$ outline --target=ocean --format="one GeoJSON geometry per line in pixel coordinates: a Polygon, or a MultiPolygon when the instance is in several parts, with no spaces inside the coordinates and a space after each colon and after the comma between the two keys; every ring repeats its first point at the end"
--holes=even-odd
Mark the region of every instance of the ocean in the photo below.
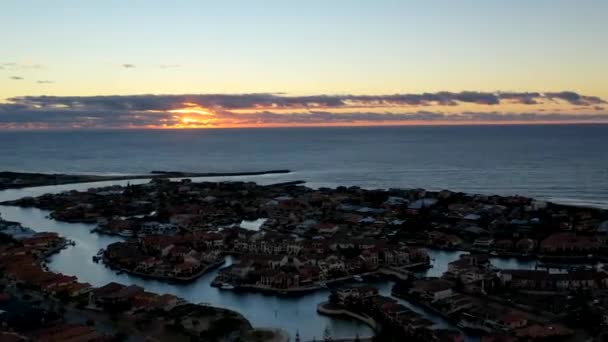
{"type": "Polygon", "coordinates": [[[0,131],[0,170],[34,172],[115,174],[136,174],[159,170],[202,172],[230,172],[290,169],[290,174],[238,178],[268,182],[268,176],[274,181],[305,180],[311,187],[346,185],[355,185],[367,188],[411,188],[444,189],[474,193],[499,194],[519,194],[564,203],[608,208],[608,125],[516,125],[512,126],[441,126],[235,129],[79,131],[0,131]]]}
{"type": "MultiPolygon", "coordinates": [[[[293,173],[243,177],[216,177],[209,180],[229,179],[257,181],[264,184],[303,179],[311,187],[346,185],[355,185],[367,188],[407,188],[448,189],[475,193],[527,195],[559,202],[608,208],[608,125],[549,126],[481,126],[259,129],[112,131],[13,131],[0,133],[0,170],[35,172],[110,174],[136,174],[159,170],[202,172],[229,172],[291,169],[293,173]]],[[[204,303],[236,310],[244,315],[254,326],[280,328],[293,336],[297,331],[304,340],[319,339],[327,329],[336,338],[372,335],[371,329],[360,322],[347,319],[333,319],[316,313],[317,304],[327,299],[329,291],[325,289],[298,297],[283,297],[254,293],[238,293],[220,290],[209,285],[217,273],[217,269],[189,284],[173,284],[117,273],[90,259],[97,251],[120,238],[89,233],[95,225],[59,222],[51,219],[46,211],[30,208],[0,206],[0,213],[5,219],[19,222],[36,230],[56,232],[74,241],[75,245],[50,258],[48,265],[52,271],[75,276],[98,287],[112,281],[143,286],[146,290],[158,293],[171,293],[194,303],[204,303]]],[[[74,189],[83,190],[94,185],[125,184],[129,181],[63,185],[0,191],[0,201],[74,189]]],[[[429,250],[434,265],[425,275],[439,277],[462,252],[429,250]]],[[[499,268],[532,269],[536,263],[506,258],[493,258],[492,263],[499,268]]],[[[434,314],[403,300],[399,302],[422,314],[438,327],[456,329],[451,323],[434,314]]],[[[393,281],[384,280],[373,283],[384,295],[390,295],[393,281]]],[[[478,341],[478,337],[466,335],[466,341],[478,341]]]]}

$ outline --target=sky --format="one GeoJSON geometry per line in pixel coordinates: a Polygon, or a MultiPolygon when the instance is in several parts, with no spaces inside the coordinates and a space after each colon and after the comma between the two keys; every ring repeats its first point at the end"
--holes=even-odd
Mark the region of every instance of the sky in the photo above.
{"type": "Polygon", "coordinates": [[[0,5],[0,129],[107,128],[177,128],[287,126],[530,123],[608,122],[608,0],[427,0],[235,1],[178,0],[174,1],[134,0],[81,1],[77,0],[1,0],[0,5]]]}

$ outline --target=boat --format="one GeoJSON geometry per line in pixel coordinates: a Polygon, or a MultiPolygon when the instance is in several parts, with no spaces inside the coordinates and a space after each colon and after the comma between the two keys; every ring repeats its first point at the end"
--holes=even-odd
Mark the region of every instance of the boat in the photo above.
{"type": "Polygon", "coordinates": [[[362,282],[365,280],[359,275],[355,275],[354,277],[353,275],[353,280],[357,281],[358,282],[362,282]]]}
{"type": "Polygon", "coordinates": [[[123,230],[118,233],[119,236],[129,238],[127,237],[132,237],[134,234],[132,230],[123,230]]]}
{"type": "Polygon", "coordinates": [[[232,290],[236,287],[230,284],[224,283],[220,285],[219,288],[223,290],[232,290]]]}

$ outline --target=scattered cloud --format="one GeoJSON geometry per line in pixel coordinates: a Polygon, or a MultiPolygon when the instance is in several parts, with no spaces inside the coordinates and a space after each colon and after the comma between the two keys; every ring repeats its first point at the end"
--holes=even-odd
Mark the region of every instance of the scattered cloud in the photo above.
{"type": "Polygon", "coordinates": [[[40,80],[36,81],[36,83],[41,84],[53,84],[54,82],[55,81],[47,80],[40,80]]]}
{"type": "Polygon", "coordinates": [[[177,64],[161,64],[157,66],[162,69],[177,68],[182,66],[178,64],[177,64]]]}
{"type": "Polygon", "coordinates": [[[0,68],[2,68],[12,70],[18,70],[37,69],[41,69],[45,67],[43,64],[37,64],[23,63],[5,62],[7,63],[2,63],[0,64],[0,68]]]}
{"type": "MultiPolygon", "coordinates": [[[[602,99],[570,92],[552,93],[524,92],[493,92],[455,92],[379,95],[334,95],[288,96],[276,93],[230,94],[137,95],[113,96],[29,96],[9,98],[7,103],[0,104],[0,128],[27,127],[63,128],[68,127],[103,128],[147,127],[195,127],[285,125],[386,124],[406,123],[410,122],[447,123],[478,122],[482,123],[515,122],[608,122],[608,115],[599,104],[606,103],[602,99]],[[534,108],[533,112],[509,113],[500,111],[502,103],[515,103],[534,108]],[[569,109],[563,113],[560,108],[542,107],[543,103],[560,102],[569,109]],[[482,108],[480,111],[458,110],[464,104],[475,104],[464,108],[482,108]],[[571,113],[573,103],[577,107],[576,113],[571,113]]],[[[37,83],[53,83],[41,80],[37,83]]]]}
{"type": "Polygon", "coordinates": [[[25,78],[18,76],[11,76],[10,79],[13,80],[22,80],[25,78]]]}
{"type": "Polygon", "coordinates": [[[457,93],[451,92],[445,92],[414,94],[368,95],[333,95],[287,96],[275,93],[226,94],[147,95],[71,97],[28,96],[10,99],[10,100],[42,106],[63,105],[69,107],[74,105],[81,106],[93,106],[97,108],[140,110],[148,110],[152,109],[165,110],[180,108],[185,103],[193,103],[201,106],[231,110],[253,108],[281,109],[298,108],[316,109],[323,108],[329,109],[363,107],[390,107],[443,105],[444,106],[456,106],[464,103],[494,106],[506,102],[511,102],[527,105],[535,105],[544,100],[554,101],[559,100],[580,106],[592,106],[607,103],[598,97],[581,95],[574,92],[546,93],[531,92],[513,93],[498,92],[494,93],[466,91],[457,93]]]}
{"type": "Polygon", "coordinates": [[[125,63],[126,64],[121,64],[121,67],[126,68],[133,68],[137,67],[133,64],[125,63]]]}
{"type": "Polygon", "coordinates": [[[574,105],[578,105],[587,106],[606,103],[606,101],[598,97],[592,96],[584,96],[572,91],[565,91],[561,92],[556,92],[546,93],[545,96],[550,99],[558,99],[566,101],[574,105]]]}

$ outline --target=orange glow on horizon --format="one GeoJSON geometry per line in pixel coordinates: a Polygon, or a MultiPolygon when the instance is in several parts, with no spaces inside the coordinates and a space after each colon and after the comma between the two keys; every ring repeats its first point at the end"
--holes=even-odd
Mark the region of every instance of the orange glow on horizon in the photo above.
{"type": "Polygon", "coordinates": [[[447,120],[435,121],[411,120],[413,121],[379,122],[365,122],[365,121],[350,123],[334,123],[280,124],[273,123],[263,124],[224,124],[204,123],[200,122],[171,125],[136,127],[126,127],[123,129],[156,129],[160,130],[183,129],[220,129],[243,128],[294,128],[317,127],[385,127],[416,126],[471,126],[475,125],[479,126],[540,125],[555,125],[578,124],[608,124],[608,121],[599,121],[595,122],[585,121],[498,121],[491,122],[477,121],[460,121],[456,122],[447,120]]]}
{"type": "Polygon", "coordinates": [[[209,115],[214,115],[212,111],[209,109],[201,106],[195,103],[190,103],[186,102],[182,104],[187,107],[183,108],[175,109],[167,111],[170,113],[185,114],[209,115]]]}

